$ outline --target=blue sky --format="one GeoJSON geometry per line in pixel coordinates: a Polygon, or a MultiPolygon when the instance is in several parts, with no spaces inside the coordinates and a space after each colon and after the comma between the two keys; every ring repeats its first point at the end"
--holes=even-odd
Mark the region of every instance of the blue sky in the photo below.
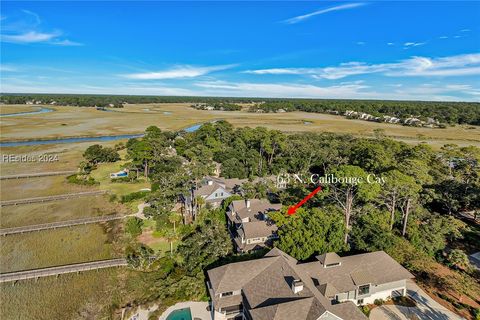
{"type": "Polygon", "coordinates": [[[38,1],[31,2],[1,1],[1,92],[123,94],[286,97],[330,98],[448,100],[480,101],[480,2],[389,1],[375,2],[322,1],[312,2],[148,2],[38,1]]]}

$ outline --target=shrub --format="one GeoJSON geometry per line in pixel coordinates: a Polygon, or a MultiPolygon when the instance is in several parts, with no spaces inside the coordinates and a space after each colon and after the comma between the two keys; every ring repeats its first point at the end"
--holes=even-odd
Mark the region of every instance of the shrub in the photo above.
{"type": "Polygon", "coordinates": [[[476,320],[480,320],[480,307],[479,309],[475,309],[473,312],[475,317],[474,319],[476,320]]]}
{"type": "Polygon", "coordinates": [[[93,177],[87,176],[83,176],[76,174],[75,174],[68,176],[66,179],[69,183],[81,185],[86,185],[90,186],[99,184],[93,177]]]}
{"type": "Polygon", "coordinates": [[[376,299],[375,298],[374,303],[376,306],[380,306],[384,304],[385,301],[382,299],[376,299]]]}
{"type": "Polygon", "coordinates": [[[137,191],[139,192],[135,192],[125,195],[122,196],[120,201],[121,203],[125,203],[140,199],[144,198],[150,191],[137,191]]]}
{"type": "Polygon", "coordinates": [[[136,217],[129,217],[126,222],[125,226],[125,230],[134,237],[135,237],[141,234],[142,232],[143,220],[136,217]]]}
{"type": "Polygon", "coordinates": [[[368,306],[369,305],[365,305],[361,307],[361,311],[368,317],[369,315],[371,310],[370,309],[368,306]]]}

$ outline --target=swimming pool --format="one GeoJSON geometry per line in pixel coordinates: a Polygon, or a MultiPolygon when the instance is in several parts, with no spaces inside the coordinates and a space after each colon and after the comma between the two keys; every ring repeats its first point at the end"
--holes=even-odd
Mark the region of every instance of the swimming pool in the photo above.
{"type": "Polygon", "coordinates": [[[190,308],[185,308],[181,309],[175,310],[168,315],[166,319],[167,320],[192,320],[192,318],[190,308]]]}

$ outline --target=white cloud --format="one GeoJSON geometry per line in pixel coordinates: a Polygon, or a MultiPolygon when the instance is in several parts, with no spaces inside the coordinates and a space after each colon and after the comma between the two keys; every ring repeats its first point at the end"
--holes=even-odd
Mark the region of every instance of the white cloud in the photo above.
{"type": "Polygon", "coordinates": [[[467,29],[463,29],[459,31],[461,32],[469,32],[472,30],[465,28],[467,29]]]}
{"type": "Polygon", "coordinates": [[[356,42],[357,45],[361,45],[362,46],[366,44],[366,43],[367,42],[360,41],[356,42]]]}
{"type": "Polygon", "coordinates": [[[186,65],[182,65],[167,70],[151,72],[135,73],[122,75],[123,77],[131,79],[144,80],[176,79],[179,78],[192,78],[200,76],[205,75],[212,72],[217,71],[228,69],[233,67],[236,65],[227,65],[209,66],[205,67],[186,65]]]}
{"type": "Polygon", "coordinates": [[[448,39],[448,36],[440,36],[439,39],[448,39]]]}
{"type": "Polygon", "coordinates": [[[43,33],[34,31],[30,31],[22,34],[10,35],[1,34],[1,39],[3,42],[20,43],[30,43],[47,42],[52,40],[60,35],[57,31],[57,33],[43,33]]]}
{"type": "Polygon", "coordinates": [[[403,45],[405,50],[406,49],[412,47],[414,47],[421,46],[425,44],[425,42],[405,42],[403,45]]]}
{"type": "Polygon", "coordinates": [[[284,20],[283,22],[289,24],[293,24],[301,22],[312,17],[330,12],[351,9],[365,5],[365,3],[351,3],[347,4],[344,4],[324,9],[316,11],[303,15],[298,16],[284,20]]]}
{"type": "Polygon", "coordinates": [[[73,41],[66,39],[64,40],[55,40],[50,43],[56,45],[61,46],[83,46],[83,44],[78,42],[73,41]]]}
{"type": "Polygon", "coordinates": [[[15,66],[3,64],[0,64],[0,72],[15,72],[19,70],[15,67],[15,66]]]}
{"type": "Polygon", "coordinates": [[[22,12],[33,17],[35,20],[35,24],[37,25],[41,24],[41,20],[39,15],[34,12],[27,10],[22,10],[22,12]]]}
{"type": "Polygon", "coordinates": [[[396,43],[388,42],[387,45],[390,46],[394,46],[395,44],[396,43]]]}
{"type": "Polygon", "coordinates": [[[225,81],[197,81],[192,84],[179,86],[173,86],[166,83],[139,82],[125,83],[119,83],[112,85],[91,84],[45,81],[39,78],[35,80],[31,77],[24,79],[2,77],[0,84],[0,92],[18,93],[18,92],[41,93],[103,94],[167,95],[172,96],[220,96],[253,97],[302,98],[331,98],[354,99],[380,99],[458,101],[478,101],[480,94],[480,89],[467,84],[427,84],[413,85],[371,86],[362,82],[346,82],[329,86],[321,86],[308,84],[288,83],[229,82],[225,81]]]}
{"type": "Polygon", "coordinates": [[[355,82],[329,86],[321,86],[306,84],[280,83],[228,82],[222,81],[207,81],[194,84],[202,89],[202,95],[223,96],[256,97],[266,97],[283,98],[287,97],[298,98],[330,98],[353,99],[387,99],[410,100],[429,100],[444,101],[475,100],[478,95],[479,89],[472,88],[470,85],[451,85],[435,86],[426,84],[420,86],[408,87],[401,85],[395,85],[393,89],[378,91],[372,87],[361,82],[355,82]]]}
{"type": "Polygon", "coordinates": [[[343,63],[337,66],[320,68],[280,68],[251,70],[243,71],[246,73],[267,75],[265,74],[278,75],[305,75],[310,76],[316,79],[328,79],[333,80],[355,75],[379,73],[389,76],[401,77],[402,76],[453,76],[476,75],[480,75],[480,53],[475,53],[439,58],[435,58],[419,57],[415,56],[408,59],[392,63],[370,64],[359,62],[353,62],[343,63]]]}
{"type": "Polygon", "coordinates": [[[78,46],[83,44],[62,38],[62,31],[58,30],[48,32],[39,30],[39,26],[42,22],[39,15],[29,10],[22,10],[24,17],[21,21],[13,21],[10,23],[2,25],[2,32],[0,35],[0,41],[2,42],[20,44],[30,44],[41,43],[62,46],[78,46]],[[31,17],[33,17],[33,22],[31,17]]]}
{"type": "Polygon", "coordinates": [[[220,95],[248,96],[269,97],[281,97],[304,98],[322,97],[331,98],[349,97],[361,94],[361,90],[369,87],[361,84],[351,84],[337,85],[322,87],[308,84],[276,83],[262,83],[240,82],[208,81],[195,83],[196,86],[215,92],[220,95]]]}

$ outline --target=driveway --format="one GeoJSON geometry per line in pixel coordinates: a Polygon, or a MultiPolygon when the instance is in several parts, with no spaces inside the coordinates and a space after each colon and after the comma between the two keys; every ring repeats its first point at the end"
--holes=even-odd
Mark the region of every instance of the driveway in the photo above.
{"type": "Polygon", "coordinates": [[[369,318],[373,320],[409,320],[413,319],[428,320],[464,320],[464,318],[457,315],[445,308],[433,299],[412,281],[408,279],[407,284],[407,292],[410,297],[416,301],[417,305],[416,307],[407,307],[392,305],[386,305],[378,307],[372,310],[369,318]]]}

